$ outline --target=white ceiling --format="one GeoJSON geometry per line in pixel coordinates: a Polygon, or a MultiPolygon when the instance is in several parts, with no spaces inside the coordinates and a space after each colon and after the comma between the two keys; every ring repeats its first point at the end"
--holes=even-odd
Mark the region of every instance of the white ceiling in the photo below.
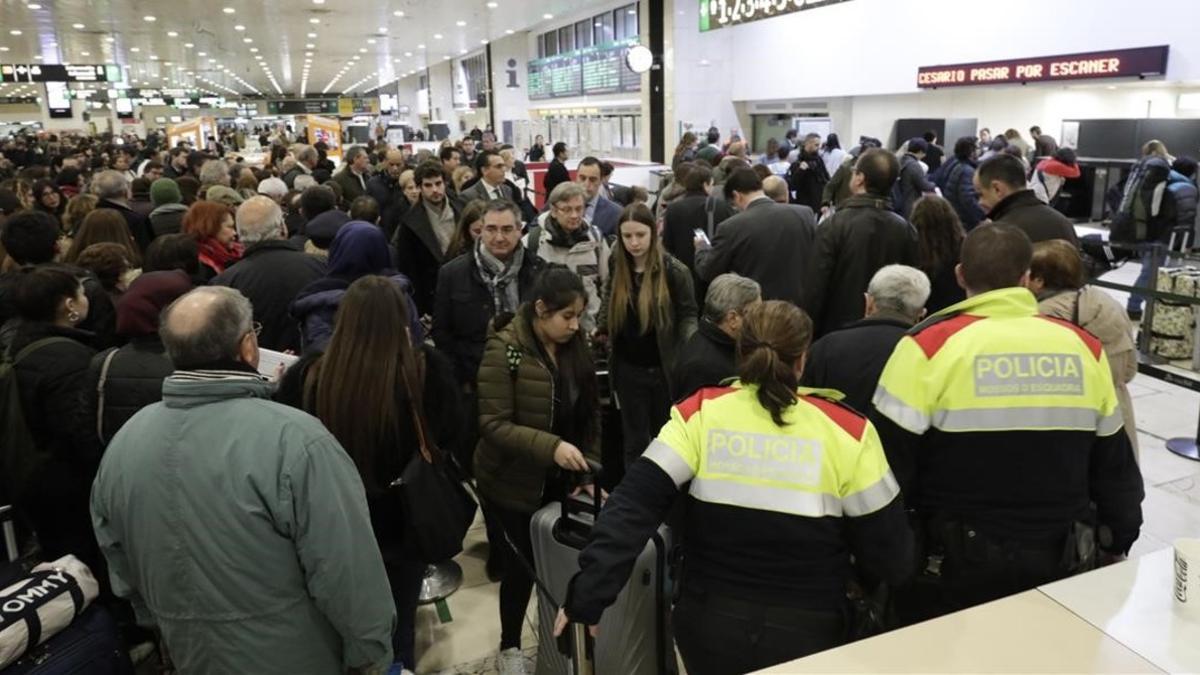
{"type": "MultiPolygon", "coordinates": [[[[0,0],[0,63],[114,63],[127,67],[126,82],[137,88],[197,88],[221,96],[264,94],[269,96],[329,93],[360,93],[445,59],[482,49],[484,43],[540,25],[555,26],[554,17],[573,13],[597,3],[581,0],[214,0],[205,3],[182,0],[0,0]]],[[[0,96],[40,95],[42,86],[0,85],[0,96]]]]}

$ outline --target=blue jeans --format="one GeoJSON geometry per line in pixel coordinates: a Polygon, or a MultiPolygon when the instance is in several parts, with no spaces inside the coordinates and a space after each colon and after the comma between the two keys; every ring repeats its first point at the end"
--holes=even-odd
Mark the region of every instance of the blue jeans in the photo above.
{"type": "MultiPolygon", "coordinates": [[[[1166,262],[1165,250],[1158,248],[1152,248],[1143,252],[1141,259],[1141,269],[1134,285],[1143,288],[1155,288],[1156,280],[1151,277],[1151,269],[1155,256],[1158,255],[1158,263],[1160,267],[1166,262]]],[[[1145,298],[1137,293],[1131,293],[1127,302],[1127,310],[1133,312],[1140,312],[1145,298]]]]}

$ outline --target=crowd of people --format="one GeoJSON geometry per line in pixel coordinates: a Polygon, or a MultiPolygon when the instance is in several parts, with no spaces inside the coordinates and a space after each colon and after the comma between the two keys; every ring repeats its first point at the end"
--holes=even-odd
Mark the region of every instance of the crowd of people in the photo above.
{"type": "Polygon", "coordinates": [[[27,136],[0,142],[0,340],[19,400],[29,459],[0,486],[42,559],[74,554],[99,573],[104,599],[134,641],[153,636],[181,672],[397,672],[415,669],[414,617],[425,566],[398,483],[415,457],[442,457],[478,484],[489,541],[488,575],[500,581],[501,673],[527,672],[520,639],[532,587],[531,515],[572,490],[599,490],[586,473],[614,438],[623,464],[560,618],[595,624],[621,588],[636,554],[684,493],[684,560],[674,634],[692,674],[743,672],[839,644],[850,637],[848,588],[891,587],[900,625],[1000,597],[1122,557],[1139,534],[1142,487],[1128,384],[1136,371],[1129,318],[1109,296],[1090,288],[1073,225],[1053,204],[1078,163],[1038,129],[1033,150],[1015,136],[959,138],[948,157],[931,132],[892,152],[870,137],[844,151],[836,135],[774,138],[761,158],[713,129],[701,144],[689,131],[674,156],[671,182],[656,196],[611,184],[612,165],[589,156],[568,171],[566,145],[537,142],[524,157],[550,160],[542,210],[519,154],[487,131],[417,156],[381,141],[348,148],[336,167],[323,146],[263,132],[267,163],[253,167],[213,148],[160,147],[154,139],[27,136]],[[300,356],[292,366],[260,374],[264,349],[300,356]],[[1031,339],[1050,362],[1012,365],[1031,339]],[[600,400],[607,386],[618,410],[607,417],[600,400]]]}

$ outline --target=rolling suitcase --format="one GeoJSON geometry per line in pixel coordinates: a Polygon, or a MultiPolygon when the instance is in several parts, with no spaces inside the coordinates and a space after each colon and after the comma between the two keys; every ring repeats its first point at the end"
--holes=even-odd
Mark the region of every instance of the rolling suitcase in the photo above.
{"type": "MultiPolygon", "coordinates": [[[[593,651],[595,673],[602,675],[673,675],[678,672],[670,623],[671,578],[668,557],[671,547],[670,529],[662,525],[635,562],[629,581],[602,618],[593,651]]],[[[537,573],[554,598],[564,599],[569,580],[578,572],[578,555],[589,540],[596,514],[600,511],[598,491],[595,501],[567,497],[560,503],[549,504],[534,515],[531,522],[531,537],[537,573]]],[[[542,593],[538,593],[539,641],[536,675],[560,675],[571,672],[572,665],[559,650],[552,631],[559,608],[542,593]]]]}

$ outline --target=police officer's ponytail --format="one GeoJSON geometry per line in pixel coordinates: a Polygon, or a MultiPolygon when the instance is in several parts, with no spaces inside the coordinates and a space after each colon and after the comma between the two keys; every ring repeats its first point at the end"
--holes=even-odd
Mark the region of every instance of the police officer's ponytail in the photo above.
{"type": "Polygon", "coordinates": [[[807,315],[793,304],[783,301],[767,301],[751,307],[744,313],[738,344],[740,381],[758,386],[758,401],[770,412],[775,424],[783,426],[783,411],[795,403],[797,396],[798,377],[795,371],[795,363],[808,350],[812,335],[812,323],[807,315]]]}

